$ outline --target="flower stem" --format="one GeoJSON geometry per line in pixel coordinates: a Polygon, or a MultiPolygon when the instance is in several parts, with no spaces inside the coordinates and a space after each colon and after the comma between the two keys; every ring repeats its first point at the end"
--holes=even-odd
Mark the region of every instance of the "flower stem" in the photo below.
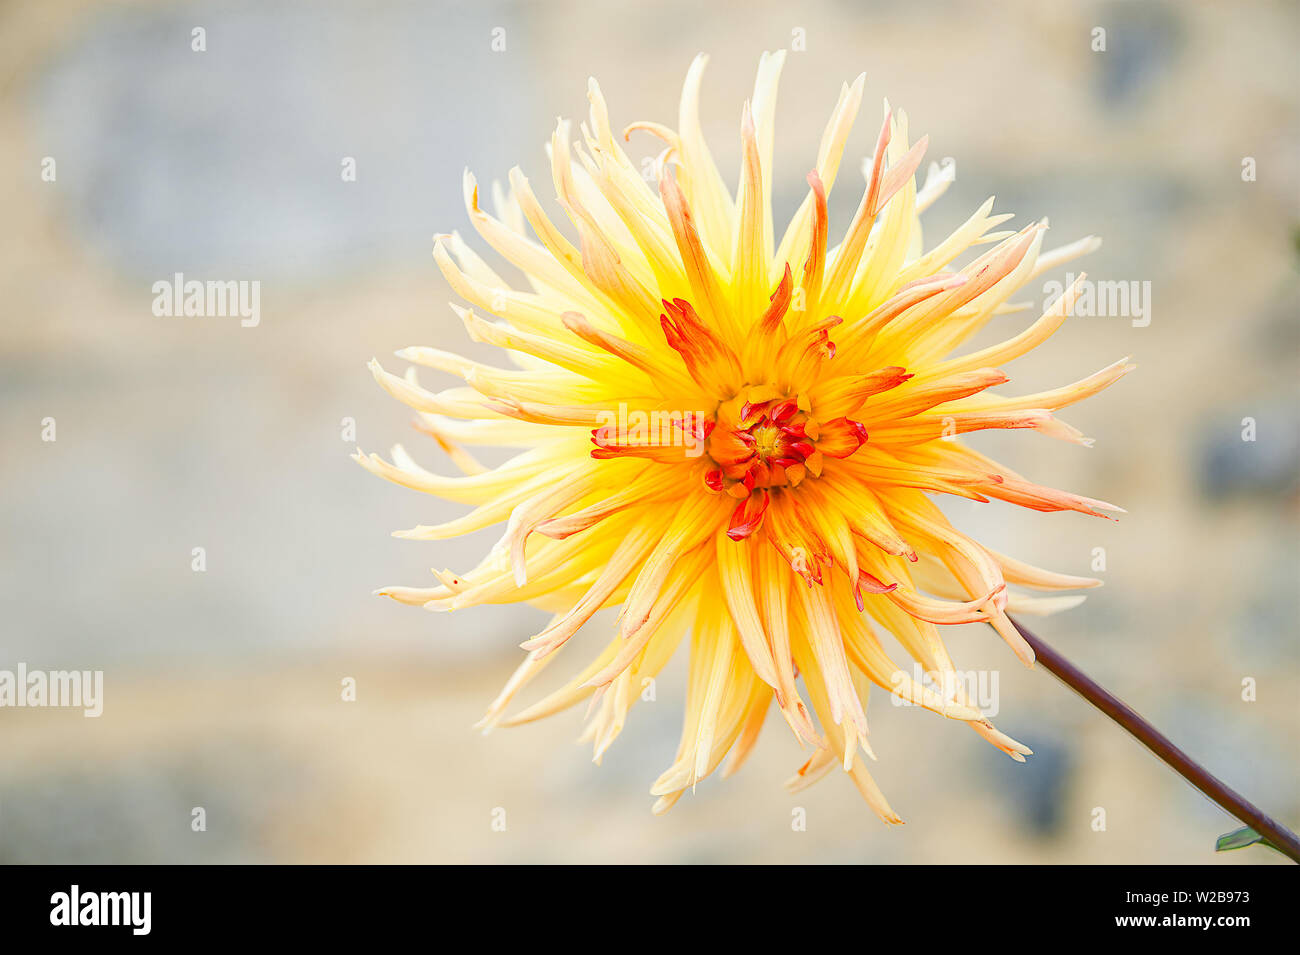
{"type": "Polygon", "coordinates": [[[1294,833],[1271,818],[1200,765],[1130,707],[1098,684],[1040,638],[1013,619],[1013,624],[1033,649],[1039,662],[1046,669],[1120,726],[1206,796],[1236,818],[1248,825],[1293,861],[1300,862],[1300,841],[1294,833]]]}

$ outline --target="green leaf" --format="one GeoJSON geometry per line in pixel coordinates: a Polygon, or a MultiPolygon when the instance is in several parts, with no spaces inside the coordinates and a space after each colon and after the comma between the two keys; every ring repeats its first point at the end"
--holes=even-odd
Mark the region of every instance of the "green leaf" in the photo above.
{"type": "Polygon", "coordinates": [[[1216,851],[1227,851],[1242,848],[1262,841],[1263,837],[1251,827],[1244,827],[1219,836],[1216,842],[1216,851]]]}
{"type": "Polygon", "coordinates": [[[1220,836],[1216,841],[1216,851],[1226,851],[1238,849],[1259,843],[1280,852],[1274,844],[1250,827],[1243,827],[1220,836]]]}

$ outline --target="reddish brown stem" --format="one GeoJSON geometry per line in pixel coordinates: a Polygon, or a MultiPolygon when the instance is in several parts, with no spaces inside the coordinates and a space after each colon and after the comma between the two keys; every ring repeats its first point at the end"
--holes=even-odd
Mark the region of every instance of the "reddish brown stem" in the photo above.
{"type": "Polygon", "coordinates": [[[1102,687],[1020,623],[1014,620],[1013,624],[1033,649],[1041,665],[1099,710],[1114,721],[1201,792],[1226,811],[1252,828],[1280,851],[1296,862],[1300,862],[1300,841],[1294,833],[1271,818],[1200,765],[1129,706],[1102,687]]]}

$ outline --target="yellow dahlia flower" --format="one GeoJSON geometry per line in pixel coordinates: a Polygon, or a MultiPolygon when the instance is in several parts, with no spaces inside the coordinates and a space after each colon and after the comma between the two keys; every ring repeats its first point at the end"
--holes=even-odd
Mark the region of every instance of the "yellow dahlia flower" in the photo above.
{"type": "Polygon", "coordinates": [[[990,624],[1027,665],[1034,655],[1005,614],[1059,609],[1083,598],[1013,596],[1008,584],[1048,591],[1096,586],[1098,581],[1039,570],[980,545],[954,528],[930,499],[936,493],[1102,516],[1110,504],[1034,484],[954,439],[981,428],[1027,428],[1075,443],[1089,442],[1052,413],[1105,388],[1131,368],[1124,360],[1067,387],[1019,398],[988,393],[1008,380],[998,367],[1030,351],[1063,324],[1078,290],[1077,281],[1033,324],[1001,345],[951,355],[1033,277],[1097,246],[1091,237],[1051,252],[1040,252],[1046,222],[1004,233],[990,199],[951,235],[926,250],[918,217],[952,181],[949,171],[932,165],[923,189],[913,183],[927,140],[909,144],[906,116],[886,109],[860,203],[838,246],[830,245],[827,204],[865,79],[843,87],[820,144],[805,200],[778,238],[771,207],[774,106],[784,52],[762,56],[753,96],[741,113],[742,164],[735,196],[724,184],[701,133],[698,109],[704,57],[687,74],[677,131],[652,122],[632,125],[665,143],[649,183],[617,141],[597,82],[589,81],[590,116],[576,145],[561,120],[549,144],[553,188],[577,238],[554,224],[517,167],[494,193],[496,216],[484,211],[473,175],[463,183],[470,219],[482,238],[528,278],[528,289],[514,289],[454,233],[437,237],[433,256],[454,290],[481,312],[453,305],[473,339],[506,349],[517,367],[503,370],[430,347],[405,348],[398,357],[463,379],[466,385],[435,392],[371,364],[379,384],[420,413],[419,423],[465,475],[449,478],[421,468],[398,446],[391,462],[357,452],[363,467],[398,484],[475,507],[457,520],[397,533],[418,540],[444,539],[505,521],[505,535],[478,566],[466,573],[438,572],[436,586],[380,590],[395,600],[439,611],[525,600],[555,613],[548,626],[521,644],[528,654],[483,719],[482,727],[523,723],[589,699],[587,730],[597,761],[622,729],[630,708],[690,633],[686,722],[676,758],[650,789],[662,813],[731,754],[730,772],[751,752],[772,702],[811,754],[789,785],[800,789],[839,763],[883,820],[901,822],[868,774],[866,700],[870,684],[969,727],[1016,760],[1031,750],[996,730],[963,693],[937,628],[976,620],[990,624]],[[606,649],[555,693],[509,717],[508,703],[598,610],[622,608],[606,649]],[[486,469],[462,448],[465,443],[524,448],[500,467],[486,469]],[[879,631],[891,633],[930,679],[917,682],[880,646],[879,631]],[[960,269],[951,263],[974,245],[990,247],[960,269]]]}

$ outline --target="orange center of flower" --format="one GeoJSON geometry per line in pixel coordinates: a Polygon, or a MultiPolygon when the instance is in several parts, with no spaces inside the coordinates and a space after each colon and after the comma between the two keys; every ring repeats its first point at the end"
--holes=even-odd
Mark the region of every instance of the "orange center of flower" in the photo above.
{"type": "Polygon", "coordinates": [[[723,490],[739,483],[744,489],[729,493],[742,498],[754,489],[797,484],[805,477],[807,460],[816,453],[807,430],[812,421],[815,439],[817,431],[814,419],[798,409],[795,398],[742,404],[737,417],[731,403],[724,404],[719,410],[717,423],[704,448],[717,468],[710,471],[706,481],[712,489],[723,490]]]}
{"type": "MultiPolygon", "coordinates": [[[[808,409],[801,408],[799,396],[777,397],[758,401],[739,396],[720,405],[705,444],[705,452],[714,466],[705,471],[704,482],[711,491],[722,492],[739,499],[728,530],[733,540],[742,540],[761,526],[771,490],[797,486],[810,474],[820,476],[825,456],[841,458],[851,456],[867,439],[866,429],[858,422],[843,418],[821,425],[808,409]]],[[[770,389],[750,389],[750,395],[770,389]]]]}
{"type": "MultiPolygon", "coordinates": [[[[794,285],[788,264],[781,283],[770,297],[770,305],[740,349],[733,349],[685,298],[664,299],[660,323],[669,346],[679,354],[690,381],[721,398],[712,414],[659,412],[670,416],[675,430],[669,434],[651,424],[648,437],[607,423],[592,431],[595,459],[634,455],[671,463],[698,456],[701,446],[708,465],[703,472],[705,486],[713,493],[725,493],[737,500],[727,535],[741,541],[761,528],[772,493],[796,487],[809,476],[821,476],[825,458],[849,458],[868,440],[864,424],[844,416],[817,419],[808,393],[792,382],[815,388],[820,373],[837,352],[829,332],[843,323],[836,315],[790,330],[784,323],[794,285]],[[693,455],[684,450],[683,435],[690,435],[693,455]]],[[[838,398],[842,408],[858,408],[868,396],[892,388],[911,377],[900,366],[889,366],[868,374],[857,375],[838,398]]],[[[626,356],[634,365],[641,357],[638,351],[603,334],[577,313],[565,313],[565,325],[581,337],[626,356]]]]}

